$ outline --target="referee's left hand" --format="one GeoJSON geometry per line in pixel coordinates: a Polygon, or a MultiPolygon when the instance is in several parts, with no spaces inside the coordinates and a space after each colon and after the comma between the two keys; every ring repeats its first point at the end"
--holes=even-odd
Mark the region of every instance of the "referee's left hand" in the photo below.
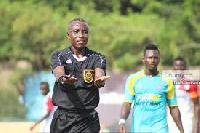
{"type": "Polygon", "coordinates": [[[95,80],[94,83],[97,87],[103,87],[105,85],[105,81],[110,78],[109,74],[108,76],[103,76],[95,80]]]}

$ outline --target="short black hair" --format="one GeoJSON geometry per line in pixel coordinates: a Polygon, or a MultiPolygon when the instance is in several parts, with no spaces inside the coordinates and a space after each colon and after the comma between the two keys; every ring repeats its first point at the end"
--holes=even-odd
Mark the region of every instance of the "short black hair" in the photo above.
{"type": "Polygon", "coordinates": [[[88,23],[82,18],[75,18],[68,23],[70,23],[76,21],[88,23]]]}
{"type": "Polygon", "coordinates": [[[75,18],[69,22],[67,28],[68,26],[67,31],[69,31],[70,24],[73,22],[77,22],[75,21],[86,23],[88,27],[89,27],[88,23],[82,18],[75,18]]]}
{"type": "Polygon", "coordinates": [[[144,50],[144,57],[146,52],[148,50],[157,50],[159,54],[160,52],[157,45],[151,43],[151,44],[146,45],[145,49],[144,50]]]}
{"type": "Polygon", "coordinates": [[[40,82],[40,85],[45,85],[46,87],[46,89],[49,93],[50,89],[49,91],[49,86],[48,82],[40,82]]]}
{"type": "Polygon", "coordinates": [[[179,57],[173,59],[173,63],[177,62],[175,61],[180,61],[184,62],[185,66],[186,64],[186,62],[184,58],[179,56],[179,57]]]}

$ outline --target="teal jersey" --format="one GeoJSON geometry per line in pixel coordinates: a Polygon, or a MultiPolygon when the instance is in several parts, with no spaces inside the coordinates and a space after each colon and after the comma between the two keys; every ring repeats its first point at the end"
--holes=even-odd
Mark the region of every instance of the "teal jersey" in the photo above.
{"type": "Polygon", "coordinates": [[[134,104],[133,109],[132,121],[131,126],[131,132],[144,132],[167,133],[168,131],[168,126],[166,116],[166,104],[167,102],[169,106],[177,106],[176,96],[174,88],[173,81],[165,77],[159,72],[156,76],[152,77],[146,76],[143,70],[129,76],[126,82],[125,89],[125,97],[124,102],[132,103],[134,104]]]}

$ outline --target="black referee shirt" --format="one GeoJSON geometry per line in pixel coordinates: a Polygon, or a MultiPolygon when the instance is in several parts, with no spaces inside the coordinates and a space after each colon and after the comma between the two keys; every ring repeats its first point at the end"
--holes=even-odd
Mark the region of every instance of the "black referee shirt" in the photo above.
{"type": "Polygon", "coordinates": [[[61,51],[58,51],[52,54],[51,61],[51,67],[52,71],[58,66],[64,66],[66,74],[70,74],[75,76],[75,77],[79,80],[74,83],[74,85],[66,85],[64,86],[57,82],[55,82],[55,83],[53,91],[53,101],[54,105],[68,110],[90,109],[94,109],[98,106],[99,100],[99,92],[98,88],[94,85],[94,69],[96,68],[100,68],[104,70],[106,73],[106,61],[105,56],[101,55],[101,54],[91,50],[89,50],[86,46],[85,55],[83,58],[76,58],[71,49],[71,47],[68,47],[68,48],[61,51]]]}

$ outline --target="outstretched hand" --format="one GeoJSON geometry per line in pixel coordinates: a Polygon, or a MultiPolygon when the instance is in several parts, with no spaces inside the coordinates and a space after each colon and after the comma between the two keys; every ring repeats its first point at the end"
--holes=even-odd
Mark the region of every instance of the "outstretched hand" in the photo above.
{"type": "Polygon", "coordinates": [[[105,81],[110,78],[109,74],[108,76],[103,76],[95,80],[94,83],[97,87],[103,87],[105,85],[105,81]]]}
{"type": "Polygon", "coordinates": [[[77,78],[71,75],[65,75],[63,78],[63,82],[66,84],[72,84],[78,80],[77,78]]]}

